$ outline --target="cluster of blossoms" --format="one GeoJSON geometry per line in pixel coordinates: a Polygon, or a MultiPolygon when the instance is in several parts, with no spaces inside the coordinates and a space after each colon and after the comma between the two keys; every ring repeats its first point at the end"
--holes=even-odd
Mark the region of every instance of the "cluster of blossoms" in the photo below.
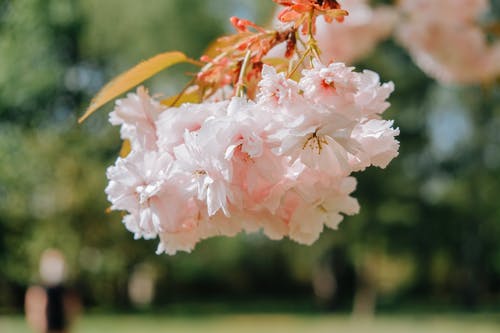
{"type": "Polygon", "coordinates": [[[243,230],[251,232],[260,229],[272,240],[287,236],[301,243],[310,244],[316,240],[325,225],[335,229],[345,214],[356,214],[359,209],[357,201],[350,196],[357,184],[351,173],[372,165],[384,167],[398,154],[398,143],[395,138],[399,131],[393,128],[393,121],[381,120],[381,115],[389,105],[386,100],[394,88],[392,83],[380,84],[379,76],[372,71],[357,72],[341,63],[332,63],[326,66],[315,60],[311,68],[303,70],[298,83],[264,64],[255,101],[242,96],[220,101],[205,101],[199,104],[186,103],[178,107],[165,107],[150,97],[143,87],[119,101],[110,116],[111,124],[121,125],[121,137],[130,141],[132,150],[126,157],[120,158],[106,171],[109,182],[106,192],[114,210],[126,210],[124,225],[138,237],[161,239],[157,252],[172,254],[179,250],[190,251],[199,240],[218,235],[231,236],[243,230]]]}
{"type": "MultiPolygon", "coordinates": [[[[349,13],[341,24],[329,24],[329,20],[321,17],[316,22],[316,40],[321,51],[321,58],[324,62],[339,61],[352,64],[369,54],[379,43],[394,33],[401,45],[406,48],[417,65],[429,76],[445,84],[456,83],[469,84],[491,82],[500,77],[500,42],[494,37],[500,33],[500,24],[482,19],[490,8],[490,0],[399,0],[395,6],[382,5],[371,7],[368,0],[340,0],[342,7],[349,13]]],[[[281,56],[286,52],[284,43],[280,48],[275,48],[270,56],[281,56]]]]}
{"type": "Polygon", "coordinates": [[[389,106],[387,99],[394,89],[392,82],[381,84],[378,74],[367,70],[360,73],[340,62],[324,62],[315,36],[318,30],[315,20],[338,24],[348,14],[336,0],[274,0],[285,8],[279,15],[280,20],[289,25],[282,31],[267,30],[247,20],[236,18],[230,19],[238,33],[218,39],[199,61],[191,59],[179,52],[169,52],[158,55],[122,74],[102,89],[80,121],[84,119],[105,103],[168,66],[184,61],[201,67],[181,93],[171,98],[160,101],[150,96],[143,86],[119,100],[110,114],[110,123],[121,126],[120,135],[129,147],[107,171],[108,184],[106,191],[112,210],[124,211],[123,224],[138,238],[159,238],[158,253],[174,254],[178,251],[190,251],[199,240],[219,235],[232,236],[242,231],[251,232],[260,230],[272,240],[287,237],[304,244],[312,244],[326,226],[335,229],[345,215],[354,215],[360,210],[357,200],[351,196],[357,184],[352,174],[371,166],[385,168],[392,159],[398,155],[399,144],[395,137],[400,133],[391,121],[382,119],[382,114],[389,106]],[[278,61],[266,63],[269,52],[281,44],[286,46],[284,57],[278,61]]]}
{"type": "MultiPolygon", "coordinates": [[[[321,51],[321,57],[322,61],[327,62],[334,61],[352,64],[359,60],[371,52],[379,42],[389,37],[393,30],[397,22],[398,16],[396,10],[389,6],[378,6],[373,8],[368,4],[368,0],[342,0],[342,8],[346,10],[348,14],[341,24],[331,24],[327,18],[319,17],[316,23],[316,29],[315,36],[318,46],[321,51]]],[[[285,43],[271,51],[270,57],[281,56],[285,55],[285,43]]],[[[282,22],[279,18],[278,14],[274,23],[278,28],[286,27],[286,22],[282,22]]]]}
{"type": "Polygon", "coordinates": [[[336,228],[345,215],[355,214],[360,210],[357,201],[351,195],[357,185],[353,174],[371,166],[385,168],[398,154],[399,144],[395,137],[400,133],[391,121],[382,119],[382,114],[389,106],[387,99],[394,89],[393,83],[381,83],[377,73],[369,71],[357,72],[343,63],[353,63],[371,51],[377,43],[395,30],[400,43],[407,48],[417,64],[430,76],[442,82],[474,83],[492,81],[500,76],[500,42],[492,42],[477,20],[489,7],[489,0],[400,0],[394,7],[382,6],[371,8],[367,0],[273,0],[285,8],[276,15],[281,24],[279,30],[268,30],[247,20],[234,17],[230,20],[238,33],[217,40],[199,60],[190,59],[179,52],[169,52],[155,56],[120,76],[102,89],[82,119],[107,102],[165,68],[182,61],[201,67],[180,94],[162,101],[156,100],[142,87],[117,102],[110,118],[111,124],[121,126],[121,137],[130,144],[130,151],[117,159],[107,172],[109,182],[106,191],[113,210],[126,211],[122,222],[138,238],[159,238],[158,253],[174,254],[178,251],[190,251],[199,240],[219,235],[232,236],[242,231],[251,232],[260,230],[272,240],[287,237],[304,244],[313,244],[325,227],[336,228]]]}
{"type": "Polygon", "coordinates": [[[430,76],[444,83],[471,83],[492,81],[500,75],[500,42],[490,43],[486,34],[478,23],[479,17],[489,9],[489,0],[400,0],[399,9],[404,15],[398,28],[398,39],[409,51],[412,57],[419,67],[430,76]]]}

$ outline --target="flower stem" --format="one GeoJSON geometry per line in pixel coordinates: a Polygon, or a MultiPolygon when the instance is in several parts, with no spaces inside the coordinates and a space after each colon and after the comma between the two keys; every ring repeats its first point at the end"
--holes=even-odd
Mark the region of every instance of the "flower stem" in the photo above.
{"type": "Polygon", "coordinates": [[[309,14],[308,21],[309,19],[308,25],[309,23],[308,32],[308,39],[307,44],[315,58],[320,61],[320,51],[318,47],[317,42],[314,36],[313,30],[315,17],[314,14],[314,10],[313,8],[309,14]]]}
{"type": "Polygon", "coordinates": [[[169,106],[170,107],[175,107],[176,103],[179,101],[189,88],[190,87],[196,82],[196,77],[193,77],[184,87],[169,106]]]}
{"type": "Polygon", "coordinates": [[[309,54],[312,50],[309,46],[302,55],[301,57],[292,70],[288,73],[287,78],[291,78],[296,71],[298,69],[305,59],[309,54]]]}
{"type": "Polygon", "coordinates": [[[251,56],[251,51],[247,50],[245,57],[241,66],[237,84],[236,83],[235,92],[235,96],[242,97],[243,97],[245,84],[244,83],[244,78],[251,56]]]}

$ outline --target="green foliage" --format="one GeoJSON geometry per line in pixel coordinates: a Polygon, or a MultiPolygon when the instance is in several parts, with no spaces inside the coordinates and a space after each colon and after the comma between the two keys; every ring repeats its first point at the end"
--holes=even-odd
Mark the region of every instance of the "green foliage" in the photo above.
{"type": "MultiPolygon", "coordinates": [[[[58,39],[64,29],[69,29],[74,22],[70,17],[67,21],[52,11],[52,1],[19,0],[21,1],[3,1],[2,6],[2,16],[0,28],[0,83],[0,116],[4,119],[11,119],[19,123],[31,124],[37,119],[45,118],[39,114],[47,113],[46,107],[50,96],[54,96],[54,91],[59,88],[65,65],[62,53],[55,51],[59,46],[58,39]],[[40,13],[47,13],[47,15],[40,15],[40,13]]],[[[73,2],[68,1],[69,11],[73,10],[73,2]]]]}

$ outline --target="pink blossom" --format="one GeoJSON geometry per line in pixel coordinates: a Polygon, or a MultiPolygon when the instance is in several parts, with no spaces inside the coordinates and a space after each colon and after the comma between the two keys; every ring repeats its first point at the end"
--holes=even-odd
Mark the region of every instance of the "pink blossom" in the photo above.
{"type": "Polygon", "coordinates": [[[406,14],[410,13],[414,17],[419,17],[420,19],[434,21],[438,18],[442,21],[447,21],[447,23],[465,22],[474,23],[478,17],[489,9],[489,0],[443,0],[439,1],[427,0],[402,0],[398,2],[399,9],[403,11],[406,14]]]}
{"type": "Polygon", "coordinates": [[[300,98],[297,82],[287,79],[284,73],[277,73],[275,67],[264,65],[262,72],[262,78],[259,84],[259,92],[257,96],[258,103],[262,105],[267,105],[272,108],[280,106],[290,107],[296,100],[300,98]]]}
{"type": "Polygon", "coordinates": [[[133,231],[137,237],[151,238],[161,232],[174,232],[191,228],[192,221],[198,214],[196,208],[186,189],[186,180],[178,175],[174,178],[172,177],[173,159],[169,154],[152,151],[145,152],[137,151],[124,158],[119,158],[114,166],[108,168],[107,175],[109,182],[106,191],[109,200],[112,204],[111,208],[115,210],[124,210],[130,213],[124,222],[129,230],[133,231]],[[174,206],[178,209],[170,209],[174,206]]]}
{"type": "Polygon", "coordinates": [[[144,87],[140,86],[137,90],[137,94],[129,93],[126,98],[117,100],[114,110],[110,113],[109,120],[113,125],[121,125],[121,135],[122,139],[127,139],[131,142],[133,149],[143,149],[152,150],[156,149],[157,134],[155,122],[160,114],[164,109],[157,101],[150,97],[147,91],[144,87]]]}
{"type": "MultiPolygon", "coordinates": [[[[287,155],[292,158],[292,162],[299,158],[306,166],[323,170],[328,170],[331,175],[342,176],[348,175],[352,170],[348,162],[351,156],[359,155],[363,148],[359,139],[353,136],[352,132],[355,127],[367,117],[378,117],[390,105],[385,101],[393,89],[393,83],[388,83],[381,85],[377,74],[370,71],[359,73],[341,63],[333,63],[327,66],[315,61],[313,69],[302,71],[302,77],[298,85],[303,92],[303,97],[309,102],[304,104],[296,103],[301,106],[294,109],[292,121],[283,122],[275,132],[270,135],[270,139],[280,143],[275,150],[280,155],[287,155]]],[[[394,133],[391,128],[383,128],[389,133],[394,137],[394,133]]]]}
{"type": "Polygon", "coordinates": [[[360,73],[354,71],[354,67],[348,67],[342,63],[332,63],[327,66],[325,66],[316,61],[312,69],[303,71],[303,75],[298,85],[303,91],[306,98],[327,108],[334,108],[336,112],[350,118],[373,117],[381,114],[391,105],[386,101],[394,89],[394,84],[391,82],[381,84],[379,75],[373,71],[365,70],[360,73]]]}
{"type": "Polygon", "coordinates": [[[349,13],[342,23],[326,23],[323,19],[319,19],[317,23],[317,32],[316,37],[319,46],[322,51],[321,58],[327,63],[332,61],[343,62],[351,64],[361,59],[370,53],[377,45],[381,41],[389,37],[397,21],[397,14],[395,10],[388,6],[379,6],[374,8],[370,7],[367,0],[345,0],[341,2],[342,8],[346,9],[349,13]]]}
{"type": "Polygon", "coordinates": [[[198,133],[202,140],[218,146],[224,151],[224,158],[227,162],[231,176],[230,185],[232,196],[232,204],[241,209],[243,207],[255,209],[259,205],[268,205],[280,198],[274,197],[277,195],[276,188],[281,181],[286,167],[286,162],[283,158],[272,153],[272,148],[267,139],[265,128],[271,121],[270,115],[262,110],[259,106],[245,98],[233,98],[230,102],[225,116],[211,118],[205,123],[205,127],[198,133]],[[275,199],[271,200],[271,194],[275,199]]]}
{"type": "Polygon", "coordinates": [[[351,177],[347,177],[328,182],[328,184],[319,182],[314,187],[317,195],[313,196],[304,196],[304,192],[300,192],[292,190],[288,192],[279,213],[288,226],[288,233],[290,238],[300,243],[309,245],[316,241],[325,226],[336,229],[343,218],[343,214],[353,215],[359,212],[359,206],[356,200],[350,196],[356,185],[355,179],[351,177]],[[309,201],[314,198],[314,201],[309,201]]]}
{"type": "Polygon", "coordinates": [[[398,28],[397,35],[401,44],[407,48],[417,65],[428,75],[443,83],[475,83],[493,80],[500,75],[500,42],[489,43],[486,36],[477,22],[478,16],[487,10],[489,3],[485,0],[443,0],[439,1],[427,0],[404,0],[399,3],[400,9],[405,15],[398,28]]]}
{"type": "Polygon", "coordinates": [[[123,217],[122,221],[128,231],[132,232],[134,235],[134,239],[140,239],[142,238],[147,240],[156,238],[157,234],[155,230],[146,230],[145,228],[141,228],[141,223],[140,218],[137,213],[129,214],[123,217]]]}
{"type": "Polygon", "coordinates": [[[302,89],[305,98],[313,102],[321,105],[325,108],[334,109],[336,113],[345,115],[350,118],[360,116],[354,112],[358,111],[355,105],[354,96],[358,89],[358,73],[354,72],[354,67],[349,67],[342,63],[335,62],[326,66],[315,60],[311,69],[303,70],[301,79],[298,86],[302,89]]]}
{"type": "Polygon", "coordinates": [[[284,176],[287,165],[287,159],[280,156],[276,156],[271,150],[266,150],[260,157],[252,158],[237,149],[231,159],[232,167],[234,171],[232,185],[237,188],[240,195],[240,202],[238,206],[243,209],[253,211],[267,210],[271,212],[275,212],[286,189],[286,180],[284,176]]]}
{"type": "Polygon", "coordinates": [[[353,215],[359,213],[360,207],[356,199],[349,195],[356,189],[356,179],[352,177],[348,177],[341,180],[338,185],[324,200],[319,208],[326,214],[325,225],[332,229],[337,229],[339,224],[343,219],[343,215],[340,214],[353,215]]]}
{"type": "Polygon", "coordinates": [[[220,102],[196,104],[187,103],[175,108],[169,108],[160,114],[156,123],[158,142],[158,147],[161,151],[165,151],[172,154],[174,147],[184,143],[184,131],[194,132],[200,129],[205,121],[211,117],[217,117],[225,114],[228,103],[226,100],[220,102]]]}
{"type": "Polygon", "coordinates": [[[178,167],[191,175],[191,183],[197,198],[203,202],[206,202],[209,216],[213,215],[220,209],[229,217],[228,200],[232,200],[232,194],[228,185],[230,183],[232,175],[228,163],[223,158],[223,149],[212,140],[206,141],[204,137],[200,137],[200,132],[189,132],[187,129],[184,134],[184,143],[174,148],[174,152],[178,167]]]}
{"type": "Polygon", "coordinates": [[[256,232],[260,229],[262,229],[263,234],[267,236],[270,239],[275,240],[279,240],[283,238],[288,235],[289,231],[287,223],[276,214],[276,212],[270,213],[272,212],[265,210],[253,212],[245,212],[240,215],[237,215],[237,220],[241,221],[242,225],[242,229],[248,232],[256,232]]]}
{"type": "Polygon", "coordinates": [[[165,232],[159,234],[160,242],[155,253],[160,254],[165,253],[170,255],[174,255],[178,251],[191,252],[195,246],[202,238],[200,234],[200,230],[198,228],[195,228],[184,231],[181,231],[173,233],[165,232]]]}
{"type": "Polygon", "coordinates": [[[282,208],[282,213],[289,229],[288,233],[290,238],[300,243],[309,245],[316,241],[323,229],[324,223],[324,215],[312,205],[304,201],[297,193],[290,191],[285,198],[282,208]]]}
{"type": "Polygon", "coordinates": [[[399,143],[395,138],[399,133],[399,129],[392,128],[393,121],[380,120],[376,119],[372,119],[361,123],[355,127],[352,133],[353,138],[359,143],[360,149],[357,155],[350,155],[350,161],[354,171],[361,170],[371,165],[373,165],[381,168],[385,168],[391,160],[398,156],[399,143]]]}
{"type": "Polygon", "coordinates": [[[393,82],[380,83],[380,78],[378,74],[369,70],[365,70],[361,73],[358,73],[356,81],[357,81],[357,90],[354,96],[355,103],[360,109],[363,116],[368,118],[375,117],[377,118],[391,105],[387,100],[392,92],[394,91],[394,86],[393,82]]]}

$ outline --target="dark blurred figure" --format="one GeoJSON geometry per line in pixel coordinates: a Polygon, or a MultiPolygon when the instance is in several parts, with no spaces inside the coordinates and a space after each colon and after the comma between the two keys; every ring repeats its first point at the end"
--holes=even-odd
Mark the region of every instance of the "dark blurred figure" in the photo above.
{"type": "Polygon", "coordinates": [[[45,333],[68,333],[72,322],[80,311],[80,304],[79,299],[75,292],[70,290],[65,287],[64,283],[66,275],[66,265],[64,257],[60,251],[53,249],[48,249],[43,252],[40,261],[40,277],[42,284],[41,286],[32,286],[27,291],[25,299],[25,309],[27,322],[36,332],[45,333]]]}

